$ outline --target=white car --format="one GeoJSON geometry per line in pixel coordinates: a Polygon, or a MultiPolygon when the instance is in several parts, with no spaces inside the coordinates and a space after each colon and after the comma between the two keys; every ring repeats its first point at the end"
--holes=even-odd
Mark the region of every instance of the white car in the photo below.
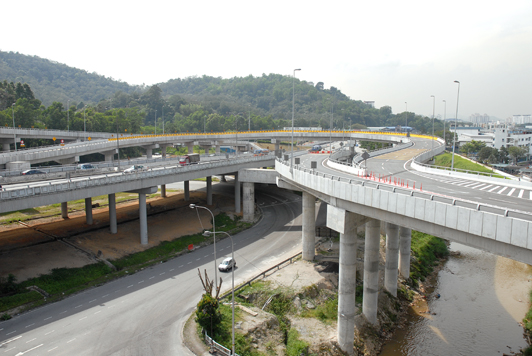
{"type": "Polygon", "coordinates": [[[228,271],[236,267],[236,261],[234,260],[230,257],[226,258],[225,258],[219,266],[219,270],[223,272],[226,271],[228,271]]]}
{"type": "Polygon", "coordinates": [[[148,169],[144,166],[140,165],[134,165],[128,168],[123,171],[125,173],[132,173],[141,171],[145,171],[148,169]]]}

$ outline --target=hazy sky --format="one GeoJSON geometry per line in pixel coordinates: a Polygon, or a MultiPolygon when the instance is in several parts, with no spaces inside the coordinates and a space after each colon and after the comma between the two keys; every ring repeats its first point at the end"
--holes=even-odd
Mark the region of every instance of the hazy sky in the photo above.
{"type": "Polygon", "coordinates": [[[0,39],[0,50],[38,56],[134,84],[155,84],[174,78],[207,75],[226,78],[275,73],[292,75],[294,68],[301,68],[296,78],[313,82],[323,82],[326,88],[334,86],[353,99],[375,101],[376,107],[390,105],[394,113],[404,112],[407,101],[409,111],[431,116],[433,107],[431,95],[435,95],[435,114],[443,116],[445,99],[448,118],[455,116],[457,91],[455,80],[461,81],[458,117],[467,118],[474,113],[486,114],[503,119],[514,114],[532,114],[532,1],[467,1],[305,1],[116,1],[40,1],[7,1],[1,5],[3,34],[0,39]]]}

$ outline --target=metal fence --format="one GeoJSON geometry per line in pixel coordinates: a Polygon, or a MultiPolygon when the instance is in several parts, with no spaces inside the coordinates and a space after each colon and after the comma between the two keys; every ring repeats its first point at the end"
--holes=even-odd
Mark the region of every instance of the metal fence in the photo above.
{"type": "MultiPolygon", "coordinates": [[[[208,335],[204,330],[205,341],[206,345],[211,349],[210,353],[213,354],[227,356],[231,356],[231,350],[221,345],[208,336],[208,335]]],[[[235,351],[235,356],[239,356],[235,351]]]]}

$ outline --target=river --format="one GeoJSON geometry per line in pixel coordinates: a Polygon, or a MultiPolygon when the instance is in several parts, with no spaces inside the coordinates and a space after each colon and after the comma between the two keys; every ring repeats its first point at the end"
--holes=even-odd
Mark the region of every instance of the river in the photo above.
{"type": "Polygon", "coordinates": [[[517,262],[459,244],[453,243],[449,246],[451,251],[458,251],[460,255],[451,255],[439,273],[432,293],[428,294],[427,302],[410,309],[406,327],[395,332],[392,339],[385,344],[379,356],[464,355],[470,356],[501,355],[511,355],[528,346],[523,334],[523,328],[519,324],[528,310],[529,292],[532,287],[532,266],[517,262]]]}

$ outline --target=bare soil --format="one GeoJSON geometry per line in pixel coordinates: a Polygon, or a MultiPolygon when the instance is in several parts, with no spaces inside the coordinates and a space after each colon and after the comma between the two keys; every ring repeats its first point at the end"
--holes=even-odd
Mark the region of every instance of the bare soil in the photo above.
{"type": "MultiPolygon", "coordinates": [[[[13,224],[0,226],[0,276],[4,277],[11,273],[20,281],[48,273],[54,268],[71,267],[79,267],[96,262],[91,256],[101,252],[101,257],[107,259],[116,259],[132,253],[144,250],[157,245],[161,242],[196,233],[211,227],[210,214],[204,211],[199,211],[199,219],[197,209],[190,209],[189,204],[193,203],[206,206],[205,192],[190,192],[190,201],[184,201],[184,194],[180,192],[167,192],[167,198],[158,197],[147,200],[148,210],[148,227],[149,245],[140,245],[138,201],[117,204],[117,212],[118,230],[117,234],[111,234],[109,228],[109,212],[107,207],[93,208],[93,225],[87,225],[84,212],[70,213],[68,219],[57,217],[32,220],[23,225],[13,224]],[[75,246],[68,245],[65,241],[75,246]]],[[[215,212],[223,211],[234,212],[234,199],[225,196],[213,195],[213,205],[208,207],[215,212]]]]}

